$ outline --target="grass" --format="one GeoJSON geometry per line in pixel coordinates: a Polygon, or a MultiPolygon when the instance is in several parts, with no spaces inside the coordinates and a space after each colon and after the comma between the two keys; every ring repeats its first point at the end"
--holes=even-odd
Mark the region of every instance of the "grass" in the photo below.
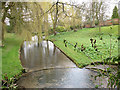
{"type": "Polygon", "coordinates": [[[2,49],[2,78],[6,73],[8,77],[9,78],[10,78],[21,72],[22,68],[19,58],[19,51],[20,45],[22,41],[23,40],[19,37],[18,37],[14,34],[6,33],[5,36],[5,42],[4,43],[5,47],[1,48],[0,49],[2,49]]]}
{"type": "MultiPolygon", "coordinates": [[[[76,32],[71,31],[69,32],[65,32],[58,34],[55,36],[50,36],[50,39],[53,40],[55,45],[57,46],[67,55],[77,64],[81,67],[89,64],[94,61],[94,62],[98,61],[102,61],[101,57],[101,55],[103,59],[109,57],[110,39],[110,35],[109,37],[108,33],[112,34],[112,41],[111,39],[112,45],[112,56],[117,56],[118,54],[118,40],[117,42],[118,27],[116,24],[111,31],[109,26],[101,28],[101,33],[102,31],[103,35],[101,35],[103,39],[104,40],[100,40],[99,35],[99,33],[98,28],[85,28],[76,32]],[[80,51],[78,53],[77,50],[75,50],[73,46],[69,45],[68,44],[66,48],[63,42],[64,39],[75,45],[76,41],[78,43],[78,47],[82,47],[81,46],[82,43],[86,49],[84,52],[92,59],[91,61],[83,52],[80,51]],[[91,47],[90,38],[96,39],[97,42],[96,45],[99,52],[97,52],[91,47]],[[103,44],[104,43],[106,44],[103,44]]],[[[5,72],[8,76],[8,78],[10,78],[17,74],[21,72],[22,67],[19,58],[19,52],[20,45],[22,41],[22,39],[14,34],[6,33],[5,36],[5,47],[1,48],[0,47],[0,52],[2,49],[2,73],[4,77],[5,72]]],[[[1,51],[0,54],[1,56],[1,51]]]]}
{"type": "Polygon", "coordinates": [[[60,33],[55,36],[50,36],[50,38],[54,43],[57,47],[58,47],[68,56],[80,67],[82,67],[91,63],[94,62],[102,61],[110,56],[110,38],[109,34],[113,35],[111,37],[111,42],[112,48],[111,46],[112,51],[111,54],[112,52],[111,56],[117,56],[118,54],[118,39],[117,41],[118,33],[118,25],[114,25],[114,27],[113,25],[111,30],[110,27],[110,26],[101,27],[101,36],[99,34],[99,29],[97,28],[85,28],[81,30],[76,31],[78,32],[72,32],[74,31],[60,33]],[[78,43],[77,47],[81,48],[82,43],[83,45],[86,49],[85,49],[84,53],[79,50],[75,50],[74,47],[68,44],[67,43],[67,47],[65,47],[64,40],[67,40],[68,42],[73,44],[74,46],[76,42],[78,43]],[[92,46],[90,40],[91,38],[95,40],[96,38],[96,42],[97,50],[99,51],[95,51],[95,50],[92,46]],[[87,54],[90,58],[89,58],[85,55],[87,54]],[[101,38],[102,36],[102,40],[100,40],[100,36],[101,38]]]}

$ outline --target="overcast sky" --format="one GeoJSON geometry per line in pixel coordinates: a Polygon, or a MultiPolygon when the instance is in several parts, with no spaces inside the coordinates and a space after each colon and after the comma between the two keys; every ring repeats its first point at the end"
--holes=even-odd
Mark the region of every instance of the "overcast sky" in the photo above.
{"type": "MultiPolygon", "coordinates": [[[[103,0],[103,2],[107,3],[109,5],[108,8],[109,11],[107,11],[107,14],[110,18],[112,15],[113,9],[115,6],[115,4],[118,8],[118,3],[120,0],[103,0]]],[[[59,0],[59,1],[64,2],[68,2],[69,3],[71,1],[71,2],[75,2],[79,4],[81,4],[83,2],[88,2],[88,3],[92,1],[93,0],[59,0]]],[[[100,0],[94,0],[95,2],[100,0]]],[[[52,1],[56,1],[58,0],[54,0],[52,1]]]]}
{"type": "MultiPolygon", "coordinates": [[[[115,5],[118,7],[118,4],[117,4],[120,0],[102,0],[104,2],[108,3],[109,7],[108,5],[109,9],[108,8],[109,12],[107,12],[107,15],[111,17],[113,9],[115,5]]],[[[69,2],[67,3],[71,2],[75,2],[79,4],[81,4],[83,2],[88,2],[88,3],[92,1],[96,1],[94,2],[99,1],[101,0],[59,0],[61,2],[69,2]]],[[[8,0],[8,1],[17,2],[21,1],[26,2],[48,2],[53,1],[51,2],[56,1],[58,0],[8,0]]],[[[5,0],[0,0],[3,1],[5,0]]]]}

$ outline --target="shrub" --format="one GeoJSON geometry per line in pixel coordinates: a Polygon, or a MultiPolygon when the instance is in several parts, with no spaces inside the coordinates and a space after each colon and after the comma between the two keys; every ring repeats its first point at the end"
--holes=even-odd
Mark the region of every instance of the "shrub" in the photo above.
{"type": "Polygon", "coordinates": [[[70,26],[70,29],[73,30],[74,29],[73,26],[70,26]]]}
{"type": "Polygon", "coordinates": [[[72,30],[75,29],[79,29],[83,27],[80,25],[76,25],[74,26],[70,26],[71,31],[72,30]]]}
{"type": "Polygon", "coordinates": [[[98,25],[98,21],[96,19],[95,23],[96,27],[98,25]]]}
{"type": "MultiPolygon", "coordinates": [[[[58,26],[57,28],[56,26],[56,32],[66,32],[68,30],[64,29],[66,28],[62,26],[58,26]]],[[[49,34],[53,34],[54,33],[53,28],[53,27],[49,29],[49,34]]]]}
{"type": "Polygon", "coordinates": [[[54,32],[53,33],[53,28],[50,28],[48,32],[49,34],[53,34],[54,32]]]}
{"type": "Polygon", "coordinates": [[[79,29],[80,27],[80,25],[76,25],[75,28],[75,29],[79,29]]]}
{"type": "Polygon", "coordinates": [[[13,27],[11,26],[6,26],[6,31],[9,33],[14,33],[13,27]]]}
{"type": "Polygon", "coordinates": [[[67,30],[62,26],[58,26],[57,28],[56,26],[56,31],[59,32],[65,32],[67,30]]]}

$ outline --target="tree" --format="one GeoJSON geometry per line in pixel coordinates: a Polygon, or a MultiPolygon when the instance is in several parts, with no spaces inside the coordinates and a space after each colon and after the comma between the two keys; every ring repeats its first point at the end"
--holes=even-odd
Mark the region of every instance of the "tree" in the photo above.
{"type": "MultiPolygon", "coordinates": [[[[15,25],[13,25],[17,28],[18,27],[16,27],[18,23],[15,22],[18,22],[19,19],[19,26],[20,28],[20,24],[22,21],[23,20],[21,16],[23,7],[26,3],[22,3],[18,2],[20,3],[10,2],[2,2],[2,10],[1,14],[2,12],[2,17],[1,21],[2,25],[2,31],[1,29],[2,34],[2,38],[1,36],[0,39],[2,43],[1,47],[2,46],[3,46],[4,37],[4,33],[6,25],[5,21],[7,17],[8,18],[9,18],[10,21],[14,21],[15,25]]],[[[11,23],[10,25],[12,25],[11,23]]]]}
{"type": "Polygon", "coordinates": [[[113,10],[112,19],[120,17],[118,15],[118,10],[116,6],[115,6],[113,10]]]}
{"type": "Polygon", "coordinates": [[[4,2],[6,3],[2,3],[2,21],[1,19],[2,27],[2,34],[0,38],[0,39],[3,43],[4,39],[4,34],[6,23],[5,24],[5,20],[7,17],[10,21],[10,27],[11,25],[13,30],[14,28],[15,34],[17,34],[21,35],[25,38],[23,39],[30,40],[31,38],[33,33],[37,33],[38,37],[40,37],[41,40],[42,38],[42,25],[45,29],[44,31],[45,35],[48,35],[48,24],[49,26],[48,21],[48,14],[47,10],[50,8],[46,6],[49,6],[49,3],[47,2],[42,3],[41,1],[41,3],[31,2],[33,3],[29,2],[4,2]]]}

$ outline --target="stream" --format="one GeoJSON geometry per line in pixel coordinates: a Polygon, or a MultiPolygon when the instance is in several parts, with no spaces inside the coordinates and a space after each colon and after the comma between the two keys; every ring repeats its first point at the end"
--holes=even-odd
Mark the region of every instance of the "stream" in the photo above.
{"type": "Polygon", "coordinates": [[[25,68],[28,72],[23,75],[22,76],[17,82],[18,86],[26,88],[94,88],[97,83],[94,82],[92,75],[95,75],[96,73],[96,72],[83,68],[81,69],[79,68],[68,58],[56,47],[55,46],[52,42],[48,41],[43,41],[39,44],[36,42],[29,42],[25,41],[21,49],[20,60],[21,58],[21,63],[24,69],[25,68]]]}

